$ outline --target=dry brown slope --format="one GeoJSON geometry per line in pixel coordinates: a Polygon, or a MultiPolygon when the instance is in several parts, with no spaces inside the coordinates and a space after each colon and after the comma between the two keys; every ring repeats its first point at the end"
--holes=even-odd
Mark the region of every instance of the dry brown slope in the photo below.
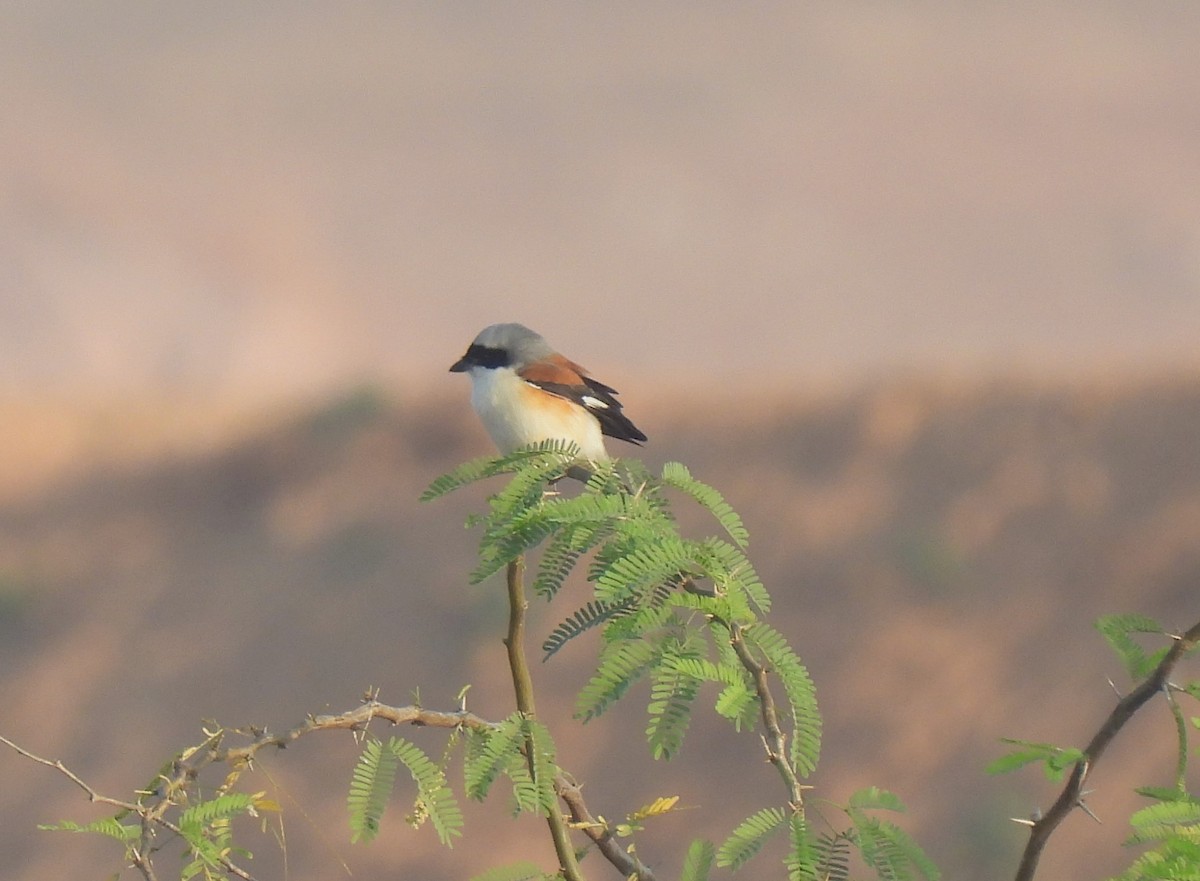
{"type": "MultiPolygon", "coordinates": [[[[726,493],[751,526],[753,557],[776,598],[778,619],[814,672],[828,722],[825,762],[815,783],[832,798],[870,782],[898,791],[911,806],[908,821],[951,877],[1009,877],[1021,832],[1006,819],[1050,798],[1035,776],[990,780],[981,773],[1002,734],[1079,744],[1113,699],[1105,678],[1119,673],[1089,627],[1104,612],[1141,611],[1178,626],[1200,615],[1200,379],[1185,378],[1118,388],[898,383],[805,402],[761,401],[726,408],[724,417],[679,414],[648,423],[650,461],[679,458],[726,493]]],[[[463,407],[443,413],[361,392],[212,451],[112,464],[6,500],[0,511],[0,730],[114,790],[136,785],[167,755],[194,737],[201,718],[281,727],[328,706],[344,708],[370,683],[401,703],[417,685],[427,705],[446,705],[464,682],[475,682],[473,709],[496,716],[508,711],[503,670],[497,667],[498,592],[462,586],[473,548],[460,523],[483,493],[468,491],[431,507],[414,501],[430,478],[484,447],[463,407]]],[[[754,751],[702,716],[676,766],[648,769],[629,746],[644,724],[634,700],[627,714],[563,735],[564,760],[586,780],[594,808],[611,815],[669,791],[704,809],[665,821],[641,846],[645,857],[672,865],[687,835],[720,835],[773,784],[754,751]]],[[[492,843],[444,853],[391,816],[383,841],[367,849],[347,846],[343,802],[354,745],[336,737],[325,748],[310,742],[270,762],[263,788],[283,787],[288,814],[288,877],[297,881],[336,874],[345,859],[358,878],[457,877],[522,851],[540,828],[487,823],[477,810],[471,834],[492,843]]],[[[111,850],[33,834],[32,824],[88,814],[76,792],[9,754],[0,754],[0,842],[12,878],[79,877],[115,863],[111,850]]],[[[1119,868],[1130,785],[1166,781],[1170,731],[1160,708],[1157,720],[1139,722],[1112,756],[1091,803],[1108,825],[1073,820],[1050,849],[1045,877],[1099,878],[1119,868]]],[[[582,645],[537,671],[549,690],[548,713],[563,718],[588,665],[582,645]]],[[[255,862],[262,877],[283,877],[278,856],[263,842],[255,862]]]]}

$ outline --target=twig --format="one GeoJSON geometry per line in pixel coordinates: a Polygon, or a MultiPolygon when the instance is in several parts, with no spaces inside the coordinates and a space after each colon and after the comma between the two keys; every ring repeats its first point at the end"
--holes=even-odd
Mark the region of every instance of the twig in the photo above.
{"type": "Polygon", "coordinates": [[[1200,621],[1180,636],[1153,672],[1132,691],[1118,702],[1085,749],[1083,757],[1076,763],[1070,776],[1061,793],[1045,815],[1030,824],[1030,835],[1015,877],[1015,881],[1033,881],[1042,852],[1049,837],[1068,814],[1082,803],[1083,786],[1093,767],[1119,731],[1139,709],[1165,686],[1172,671],[1182,657],[1200,642],[1200,621]]]}
{"type": "Polygon", "coordinates": [[[584,801],[580,787],[560,773],[555,780],[556,792],[570,810],[572,823],[591,839],[601,854],[621,873],[622,877],[639,881],[658,881],[650,868],[620,846],[608,826],[592,816],[584,801]]]}
{"type": "MultiPolygon", "coordinates": [[[[524,591],[524,556],[509,563],[507,569],[507,581],[510,615],[507,635],[504,641],[507,651],[518,711],[530,719],[535,717],[533,685],[524,651],[524,625],[527,602],[524,591]]],[[[557,801],[549,807],[547,821],[561,870],[566,881],[584,881],[570,838],[569,827],[557,801]]],[[[527,738],[526,747],[530,771],[534,772],[534,743],[527,738]]]]}
{"type": "Polygon", "coordinates": [[[767,668],[756,659],[746,643],[744,633],[740,625],[733,623],[729,625],[731,644],[741,663],[752,676],[761,707],[761,713],[767,734],[764,739],[768,760],[776,767],[788,790],[792,811],[803,812],[803,788],[790,762],[786,748],[786,735],[780,726],[776,704],[770,690],[767,668]]]}
{"type": "MultiPolygon", "coordinates": [[[[153,837],[152,825],[158,825],[182,837],[182,830],[175,824],[156,814],[152,808],[102,795],[73,772],[60,760],[50,760],[37,755],[19,746],[0,734],[0,741],[21,755],[35,762],[57,770],[87,793],[90,801],[111,806],[138,815],[142,821],[143,830],[139,847],[129,849],[133,864],[147,881],[158,881],[150,857],[150,843],[153,837]]],[[[251,875],[226,858],[221,857],[217,859],[226,871],[246,881],[254,881],[251,875]]]]}
{"type": "MultiPolygon", "coordinates": [[[[158,881],[150,859],[153,827],[158,826],[180,836],[180,828],[161,815],[171,804],[167,794],[185,788],[206,766],[224,763],[234,768],[248,767],[263,749],[270,747],[282,749],[302,737],[317,731],[346,730],[357,731],[365,729],[373,719],[381,719],[396,725],[408,725],[450,729],[463,727],[481,729],[498,727],[496,723],[464,710],[453,712],[438,711],[415,706],[393,706],[371,699],[350,711],[334,714],[311,715],[303,722],[276,736],[262,730],[253,732],[250,743],[228,748],[219,747],[220,737],[209,737],[207,749],[199,749],[185,761],[175,762],[173,775],[165,779],[155,803],[141,805],[100,794],[62,763],[37,756],[0,734],[0,742],[26,758],[60,772],[86,793],[90,801],[130,812],[142,817],[144,832],[138,847],[132,851],[134,865],[147,881],[158,881]]],[[[570,811],[571,819],[596,846],[600,853],[626,877],[636,875],[640,881],[657,881],[652,871],[619,845],[609,830],[592,816],[578,787],[563,772],[554,781],[556,792],[570,811]]],[[[252,878],[238,867],[231,865],[226,869],[246,881],[252,878]]]]}
{"type": "Polygon", "coordinates": [[[21,755],[35,762],[57,770],[86,792],[91,802],[105,804],[124,810],[136,813],[142,810],[140,805],[116,799],[100,794],[68,768],[61,760],[51,760],[38,756],[18,745],[0,734],[0,742],[6,745],[21,755]]]}

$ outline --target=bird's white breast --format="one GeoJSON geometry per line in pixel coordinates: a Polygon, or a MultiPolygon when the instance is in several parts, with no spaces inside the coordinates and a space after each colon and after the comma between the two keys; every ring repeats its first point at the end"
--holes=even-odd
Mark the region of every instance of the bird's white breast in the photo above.
{"type": "Polygon", "coordinates": [[[603,442],[599,422],[581,406],[552,398],[552,406],[537,406],[541,402],[552,397],[525,382],[510,368],[489,368],[473,367],[470,372],[472,382],[471,403],[497,447],[504,453],[534,443],[549,439],[571,440],[579,446],[584,457],[593,461],[602,461],[608,458],[603,442]]]}

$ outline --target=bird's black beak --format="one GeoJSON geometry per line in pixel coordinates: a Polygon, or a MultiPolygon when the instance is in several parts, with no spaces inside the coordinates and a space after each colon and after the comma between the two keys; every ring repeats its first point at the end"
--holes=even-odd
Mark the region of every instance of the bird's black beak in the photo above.
{"type": "Polygon", "coordinates": [[[465,356],[457,361],[449,368],[449,372],[467,372],[472,365],[468,361],[465,356]]]}

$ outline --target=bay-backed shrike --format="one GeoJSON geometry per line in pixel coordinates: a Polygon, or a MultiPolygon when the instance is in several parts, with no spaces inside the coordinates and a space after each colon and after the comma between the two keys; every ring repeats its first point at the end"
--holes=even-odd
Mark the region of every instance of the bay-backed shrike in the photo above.
{"type": "Polygon", "coordinates": [[[648,439],[623,413],[614,389],[590,377],[584,368],[554,351],[543,337],[519,323],[505,323],[489,326],[479,333],[462,357],[449,368],[451,372],[467,372],[472,381],[471,403],[497,447],[505,454],[527,445],[551,439],[569,440],[579,446],[582,457],[598,463],[609,458],[601,436],[605,435],[638,444],[648,439]]]}

